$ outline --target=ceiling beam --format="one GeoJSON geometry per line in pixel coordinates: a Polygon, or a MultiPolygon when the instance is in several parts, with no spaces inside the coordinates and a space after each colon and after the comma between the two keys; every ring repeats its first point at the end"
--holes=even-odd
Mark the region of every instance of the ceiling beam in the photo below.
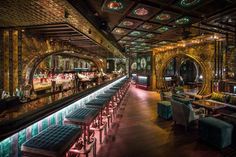
{"type": "Polygon", "coordinates": [[[227,32],[234,33],[235,31],[225,28],[215,25],[206,23],[201,22],[203,23],[200,24],[207,26],[208,27],[212,27],[213,29],[216,28],[227,32]]]}

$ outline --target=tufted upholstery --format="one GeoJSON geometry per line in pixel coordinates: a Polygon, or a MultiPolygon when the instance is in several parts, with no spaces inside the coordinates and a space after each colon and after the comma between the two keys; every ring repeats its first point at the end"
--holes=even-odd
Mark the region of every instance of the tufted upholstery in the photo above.
{"type": "Polygon", "coordinates": [[[99,113],[99,110],[91,108],[80,108],[76,110],[71,113],[65,117],[67,121],[68,120],[72,122],[79,123],[83,123],[88,125],[91,124],[91,123],[96,117],[99,113]]]}
{"type": "Polygon", "coordinates": [[[114,90],[110,89],[103,92],[106,93],[113,93],[113,94],[117,93],[118,90],[116,90],[112,89],[114,90]]]}
{"type": "Polygon", "coordinates": [[[86,107],[99,108],[100,109],[105,108],[105,107],[110,100],[109,98],[98,98],[100,99],[97,98],[95,99],[93,99],[84,105],[86,105],[86,107]]]}
{"type": "Polygon", "coordinates": [[[158,107],[157,106],[158,110],[158,115],[162,118],[166,119],[170,119],[172,116],[172,109],[171,102],[169,101],[161,101],[157,103],[158,107]]]}
{"type": "Polygon", "coordinates": [[[111,99],[114,95],[114,93],[108,93],[104,94],[101,94],[95,97],[99,99],[100,98],[110,98],[111,99]]]}
{"type": "Polygon", "coordinates": [[[217,119],[213,117],[207,117],[199,120],[199,125],[200,135],[201,139],[219,148],[224,148],[230,145],[232,140],[233,125],[219,119],[217,119]]]}
{"type": "Polygon", "coordinates": [[[27,141],[22,145],[21,149],[24,153],[26,152],[34,154],[39,154],[34,156],[46,155],[45,156],[59,157],[64,156],[64,155],[74,143],[82,134],[82,130],[81,129],[77,127],[67,126],[56,126],[58,125],[50,127],[49,128],[41,132],[41,133],[27,141]]]}

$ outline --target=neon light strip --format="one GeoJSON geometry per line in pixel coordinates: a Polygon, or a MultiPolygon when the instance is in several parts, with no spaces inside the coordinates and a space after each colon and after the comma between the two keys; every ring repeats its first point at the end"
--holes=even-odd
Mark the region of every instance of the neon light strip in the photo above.
{"type": "Polygon", "coordinates": [[[63,120],[66,115],[72,111],[81,107],[84,107],[86,103],[92,99],[93,99],[98,95],[109,89],[109,88],[113,86],[125,78],[127,76],[125,76],[121,78],[96,91],[81,99],[58,111],[45,118],[44,118],[33,124],[20,131],[5,139],[0,142],[0,157],[20,157],[21,155],[21,146],[25,141],[30,139],[32,137],[36,136],[38,133],[52,125],[63,125],[63,120]]]}

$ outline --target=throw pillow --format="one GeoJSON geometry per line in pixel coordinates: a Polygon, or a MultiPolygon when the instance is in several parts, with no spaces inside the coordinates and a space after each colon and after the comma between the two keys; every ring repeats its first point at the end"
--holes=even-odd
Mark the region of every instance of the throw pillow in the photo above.
{"type": "Polygon", "coordinates": [[[224,102],[225,100],[225,95],[220,93],[213,92],[211,98],[212,100],[221,101],[219,102],[224,102]]]}

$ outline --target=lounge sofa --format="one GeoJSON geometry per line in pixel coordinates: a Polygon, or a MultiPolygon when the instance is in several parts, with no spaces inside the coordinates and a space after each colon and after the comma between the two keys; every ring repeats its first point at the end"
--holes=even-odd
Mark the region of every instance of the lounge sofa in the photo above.
{"type": "Polygon", "coordinates": [[[235,109],[236,111],[236,96],[222,93],[218,93],[214,92],[213,93],[205,97],[206,101],[212,102],[224,105],[232,109],[235,109]]]}

